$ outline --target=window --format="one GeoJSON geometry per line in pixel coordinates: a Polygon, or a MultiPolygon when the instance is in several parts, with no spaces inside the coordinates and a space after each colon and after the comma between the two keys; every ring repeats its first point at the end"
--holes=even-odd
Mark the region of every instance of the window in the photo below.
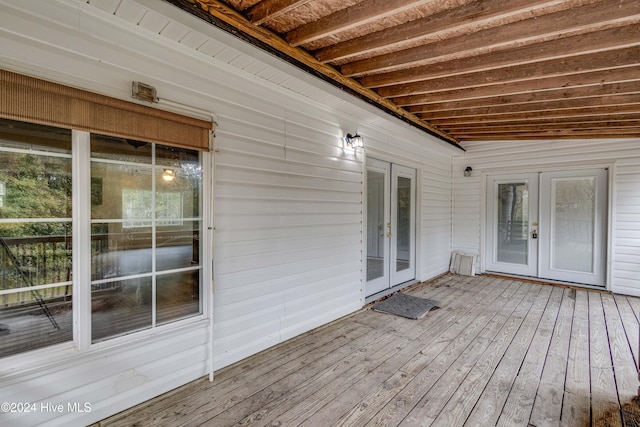
{"type": "Polygon", "coordinates": [[[0,337],[0,357],[72,340],[72,286],[71,207],[72,203],[71,172],[71,131],[4,120],[0,120],[0,196],[3,203],[0,207],[0,337]]]}
{"type": "Polygon", "coordinates": [[[72,340],[75,332],[94,343],[142,330],[154,328],[203,313],[202,296],[203,267],[200,258],[200,237],[202,233],[202,169],[199,151],[82,132],[89,148],[72,149],[72,136],[76,131],[0,119],[0,284],[0,358],[72,340]],[[85,235],[91,251],[73,251],[74,227],[87,227],[78,235],[85,235]],[[74,313],[88,313],[89,323],[73,325],[74,313]],[[75,193],[73,182],[86,182],[87,197],[75,193]],[[86,278],[73,277],[74,265],[85,265],[86,278]],[[79,286],[90,290],[84,300],[73,299],[79,286]],[[86,200],[76,212],[71,209],[74,200],[86,200]],[[167,168],[173,171],[170,182],[161,176],[167,168]],[[72,173],[72,161],[85,162],[72,173]],[[84,161],[77,151],[91,152],[84,161]]]}
{"type": "Polygon", "coordinates": [[[202,221],[200,217],[200,196],[202,177],[198,151],[91,134],[91,181],[102,183],[101,204],[93,203],[91,207],[92,275],[92,342],[151,328],[172,321],[202,313],[201,294],[201,278],[202,268],[199,258],[199,238],[202,221]],[[166,180],[163,176],[168,167],[173,171],[172,180],[166,180]]]}

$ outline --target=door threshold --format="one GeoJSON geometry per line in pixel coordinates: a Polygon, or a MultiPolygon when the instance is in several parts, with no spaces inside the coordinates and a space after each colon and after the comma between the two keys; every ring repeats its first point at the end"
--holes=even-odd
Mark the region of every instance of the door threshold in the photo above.
{"type": "Polygon", "coordinates": [[[365,298],[365,305],[382,298],[414,284],[418,283],[418,280],[413,279],[408,281],[401,283],[395,286],[384,290],[374,294],[365,298]]]}
{"type": "Polygon", "coordinates": [[[495,277],[501,277],[510,278],[543,284],[547,284],[566,287],[570,288],[594,290],[611,293],[605,286],[601,286],[585,284],[549,279],[540,278],[531,276],[527,276],[519,275],[497,272],[489,271],[485,271],[484,275],[495,277]]]}

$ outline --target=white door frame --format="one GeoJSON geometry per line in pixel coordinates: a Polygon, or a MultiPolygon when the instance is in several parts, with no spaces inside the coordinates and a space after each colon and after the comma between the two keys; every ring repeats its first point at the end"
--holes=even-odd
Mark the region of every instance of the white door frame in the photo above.
{"type": "Polygon", "coordinates": [[[485,266],[487,270],[526,276],[536,276],[538,272],[538,238],[532,238],[532,234],[538,222],[538,173],[524,173],[522,174],[496,175],[488,176],[485,181],[486,189],[486,221],[485,225],[486,235],[484,250],[485,256],[485,266]],[[500,261],[497,253],[498,245],[496,241],[497,219],[497,199],[496,194],[499,184],[524,183],[528,186],[528,206],[527,223],[524,227],[527,232],[527,261],[523,264],[511,263],[500,261]]]}
{"type": "Polygon", "coordinates": [[[391,177],[390,163],[375,159],[367,158],[365,167],[366,173],[365,181],[366,209],[364,209],[363,221],[366,226],[364,230],[365,234],[364,254],[365,270],[364,280],[365,282],[365,297],[381,292],[389,287],[390,279],[390,265],[389,261],[390,247],[390,239],[384,236],[391,232],[384,226],[391,223],[390,210],[385,208],[390,203],[391,177]],[[383,198],[382,202],[383,208],[382,229],[377,230],[382,243],[383,262],[382,265],[382,275],[372,280],[367,280],[369,264],[369,256],[368,252],[370,244],[368,234],[370,225],[367,220],[369,215],[369,204],[370,200],[368,195],[369,185],[369,170],[383,174],[383,198]]]}
{"type": "Polygon", "coordinates": [[[364,187],[366,204],[363,210],[363,220],[365,224],[364,233],[364,248],[365,272],[364,276],[365,288],[365,298],[385,291],[405,282],[415,279],[417,274],[416,261],[416,237],[417,193],[417,169],[391,162],[367,157],[365,168],[366,174],[364,187]],[[369,262],[368,251],[370,246],[367,235],[370,227],[367,221],[369,215],[368,176],[369,170],[384,174],[384,214],[383,229],[377,231],[384,235],[384,248],[383,275],[367,281],[367,270],[369,262]],[[408,178],[411,182],[411,199],[409,229],[410,238],[409,247],[409,268],[398,271],[391,266],[397,266],[398,250],[397,207],[392,206],[392,202],[397,204],[398,178],[408,178]]]}
{"type": "Polygon", "coordinates": [[[399,224],[399,209],[397,205],[391,208],[391,248],[390,257],[391,265],[396,265],[396,268],[391,268],[391,287],[416,278],[416,274],[415,262],[416,256],[416,193],[416,181],[417,173],[415,169],[396,164],[392,164],[391,172],[391,203],[397,203],[399,194],[398,185],[399,178],[405,178],[410,180],[411,185],[410,189],[409,228],[409,246],[408,250],[401,253],[399,249],[398,238],[400,237],[399,224]],[[409,264],[406,269],[398,270],[398,263],[399,259],[408,260],[409,264]]]}
{"type": "MultiPolygon", "coordinates": [[[[553,278],[543,278],[539,272],[534,276],[551,282],[564,283],[568,282],[577,283],[586,287],[595,287],[599,289],[610,289],[610,271],[607,261],[611,248],[611,240],[613,209],[613,199],[615,193],[612,189],[614,184],[610,172],[615,165],[604,165],[588,165],[592,168],[575,166],[562,168],[563,169],[541,167],[534,171],[526,169],[521,172],[494,173],[482,172],[481,177],[481,221],[482,227],[480,235],[483,254],[481,259],[482,271],[492,271],[490,260],[489,239],[493,238],[490,222],[494,221],[488,204],[490,195],[489,181],[494,178],[524,176],[530,174],[548,174],[548,176],[573,176],[577,173],[587,173],[598,171],[604,175],[604,181],[599,181],[597,185],[603,191],[599,196],[599,213],[596,219],[601,232],[598,244],[601,251],[594,261],[599,275],[598,284],[594,284],[584,279],[580,282],[557,276],[553,278]]],[[[537,250],[538,264],[542,264],[542,246],[540,243],[537,250]]],[[[529,276],[524,273],[514,273],[504,272],[508,275],[529,276]]],[[[540,232],[545,233],[545,227],[541,224],[540,232]]],[[[541,187],[538,193],[542,193],[541,187]]]]}
{"type": "Polygon", "coordinates": [[[606,169],[588,169],[590,170],[550,172],[541,173],[540,186],[540,207],[545,206],[546,210],[540,209],[540,267],[539,276],[547,279],[567,281],[602,287],[606,281],[607,227],[607,202],[608,196],[607,173],[606,169]],[[556,179],[575,179],[592,179],[595,187],[594,213],[592,235],[592,260],[591,271],[587,272],[580,267],[579,271],[563,269],[553,265],[553,240],[554,232],[553,228],[555,223],[553,206],[555,206],[554,193],[550,190],[556,179]]]}

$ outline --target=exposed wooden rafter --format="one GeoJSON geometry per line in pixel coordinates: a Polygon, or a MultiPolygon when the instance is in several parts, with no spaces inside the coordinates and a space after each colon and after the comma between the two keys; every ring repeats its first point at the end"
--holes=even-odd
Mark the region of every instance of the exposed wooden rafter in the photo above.
{"type": "Polygon", "coordinates": [[[315,57],[324,62],[333,62],[364,55],[376,56],[391,48],[395,51],[443,39],[447,31],[453,32],[464,26],[475,31],[531,17],[531,12],[539,9],[554,10],[560,10],[564,7],[570,7],[570,2],[565,2],[542,0],[512,0],[508,2],[501,0],[489,0],[482,2],[472,2],[453,9],[447,9],[437,14],[412,21],[380,31],[332,45],[317,51],[315,57]]]}
{"type": "Polygon", "coordinates": [[[246,12],[251,24],[259,25],[271,19],[273,19],[285,14],[298,7],[307,3],[312,0],[266,0],[257,4],[246,12]]]}
{"type": "Polygon", "coordinates": [[[300,64],[304,68],[364,98],[389,112],[448,140],[573,138],[640,137],[640,2],[636,0],[219,0],[167,0],[180,5],[194,4],[211,16],[300,64]]]}
{"type": "Polygon", "coordinates": [[[387,0],[366,0],[350,8],[341,10],[331,14],[317,21],[307,24],[288,33],[286,37],[287,41],[293,46],[297,46],[342,32],[358,26],[362,26],[378,20],[384,19],[390,16],[421,5],[429,2],[431,0],[398,0],[391,2],[387,0]]]}
{"type": "Polygon", "coordinates": [[[437,62],[443,58],[453,59],[473,56],[526,45],[531,45],[564,37],[581,34],[592,31],[621,26],[627,23],[637,24],[640,20],[640,2],[624,2],[624,7],[612,8],[608,2],[600,2],[547,15],[537,16],[505,26],[495,27],[473,33],[472,37],[465,34],[438,42],[428,44],[428,48],[420,46],[344,65],[341,69],[342,73],[348,76],[359,76],[408,68],[437,62]]]}

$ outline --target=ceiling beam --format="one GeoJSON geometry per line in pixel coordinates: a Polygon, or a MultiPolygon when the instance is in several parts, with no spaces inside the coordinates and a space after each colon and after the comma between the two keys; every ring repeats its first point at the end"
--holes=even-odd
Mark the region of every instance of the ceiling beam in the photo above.
{"type": "Polygon", "coordinates": [[[393,1],[385,0],[366,0],[348,8],[340,10],[313,22],[288,32],[285,38],[292,46],[298,46],[360,26],[397,14],[409,9],[418,7],[433,0],[397,0],[393,1]]]}
{"type": "Polygon", "coordinates": [[[388,98],[452,90],[512,83],[555,77],[570,76],[597,71],[603,71],[601,67],[605,66],[609,69],[623,68],[633,65],[640,65],[640,43],[636,46],[615,50],[607,51],[567,58],[556,59],[528,64],[511,66],[494,70],[443,77],[423,81],[379,88],[377,92],[381,96],[388,98]]]}
{"type": "Polygon", "coordinates": [[[636,81],[640,80],[640,65],[629,67],[562,76],[543,78],[528,81],[477,87],[444,91],[418,95],[405,96],[391,99],[394,103],[400,106],[406,106],[458,100],[467,100],[480,98],[502,96],[519,94],[542,91],[555,90],[560,87],[566,89],[584,86],[598,86],[604,83],[610,84],[636,81]]]}
{"type": "Polygon", "coordinates": [[[434,62],[458,59],[551,40],[640,22],[640,2],[636,0],[620,0],[618,8],[611,8],[611,2],[600,2],[533,18],[477,32],[472,35],[467,34],[441,41],[346,64],[340,67],[343,75],[356,77],[427,65],[434,62]]]}
{"type": "Polygon", "coordinates": [[[598,128],[603,127],[610,123],[620,126],[627,124],[633,126],[640,121],[637,116],[630,114],[609,115],[607,116],[589,116],[562,118],[553,118],[542,121],[539,119],[525,119],[518,121],[512,121],[504,123],[486,123],[479,125],[476,123],[464,123],[447,125],[443,125],[442,127],[453,132],[459,132],[473,129],[477,132],[482,131],[486,131],[490,132],[494,129],[510,128],[515,129],[519,128],[526,129],[530,129],[550,127],[560,127],[569,128],[577,126],[598,128]]]}
{"type": "Polygon", "coordinates": [[[454,75],[498,69],[509,66],[521,65],[555,59],[566,58],[609,50],[638,46],[639,31],[637,23],[629,26],[617,27],[548,41],[541,43],[503,50],[473,57],[435,63],[425,66],[362,77],[359,81],[365,87],[373,88],[418,81],[454,75]]]}
{"type": "Polygon", "coordinates": [[[518,132],[488,135],[469,133],[471,134],[462,133],[457,136],[463,141],[483,141],[506,140],[512,141],[533,140],[573,139],[599,138],[605,139],[635,138],[640,137],[640,128],[636,129],[613,128],[609,129],[568,129],[548,130],[528,132],[518,132]]]}
{"type": "Polygon", "coordinates": [[[251,23],[255,25],[260,25],[267,21],[278,17],[290,12],[295,9],[313,0],[263,0],[248,9],[247,14],[251,23]]]}
{"type": "Polygon", "coordinates": [[[447,127],[446,129],[459,135],[469,135],[473,134],[482,135],[489,135],[499,133],[534,132],[549,130],[563,130],[570,129],[574,126],[579,124],[582,129],[601,130],[606,131],[611,128],[620,129],[630,128],[631,129],[640,130],[640,121],[633,121],[612,122],[608,121],[587,123],[579,123],[581,122],[571,123],[571,127],[566,124],[548,124],[526,125],[504,126],[496,126],[488,128],[484,126],[477,127],[457,128],[447,127]]]}
{"type": "Polygon", "coordinates": [[[636,119],[640,114],[640,105],[636,104],[634,105],[612,106],[589,108],[555,111],[551,110],[547,111],[523,112],[499,115],[485,116],[470,116],[436,119],[429,120],[433,125],[446,127],[448,125],[465,123],[470,124],[474,123],[479,124],[494,123],[537,119],[544,120],[562,118],[573,118],[587,116],[600,116],[605,121],[607,116],[624,114],[635,115],[636,119]]]}
{"type": "Polygon", "coordinates": [[[631,95],[617,95],[595,98],[562,100],[551,102],[547,101],[535,103],[514,105],[508,104],[465,109],[448,110],[419,114],[419,117],[426,120],[472,116],[477,117],[526,112],[529,113],[552,110],[559,112],[580,109],[603,107],[607,106],[611,107],[635,105],[640,108],[640,94],[633,94],[631,95]]]}
{"type": "Polygon", "coordinates": [[[574,88],[543,91],[474,99],[459,101],[455,101],[432,103],[407,107],[406,110],[414,114],[451,110],[458,110],[482,107],[490,107],[496,105],[510,105],[514,107],[535,103],[588,99],[592,98],[597,100],[598,98],[616,95],[629,95],[631,94],[640,95],[640,80],[634,81],[593,86],[585,86],[574,88]]]}
{"type": "Polygon", "coordinates": [[[487,0],[473,2],[429,16],[339,43],[315,51],[316,58],[322,62],[353,62],[352,58],[364,55],[375,56],[390,50],[396,51],[446,38],[446,33],[456,29],[472,27],[477,31],[531,17],[531,12],[543,8],[545,13],[549,13],[551,8],[556,11],[571,7],[576,1],[561,2],[554,0],[511,0],[507,2],[503,0],[487,0]]]}

